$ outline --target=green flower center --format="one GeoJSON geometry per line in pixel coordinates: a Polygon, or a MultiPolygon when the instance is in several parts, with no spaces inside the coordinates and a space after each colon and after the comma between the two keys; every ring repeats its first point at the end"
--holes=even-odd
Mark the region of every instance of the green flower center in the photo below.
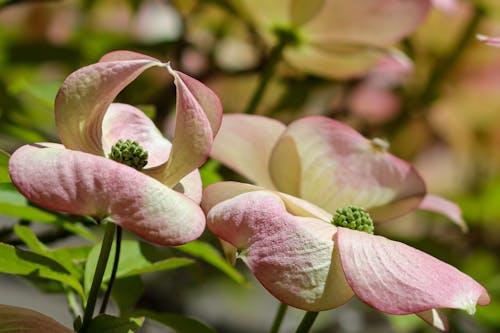
{"type": "Polygon", "coordinates": [[[337,226],[365,232],[373,234],[374,230],[374,225],[372,220],[368,213],[362,208],[357,207],[353,206],[348,206],[343,208],[338,208],[335,213],[331,222],[333,224],[337,226]]]}
{"type": "Polygon", "coordinates": [[[148,161],[148,152],[141,147],[137,141],[132,141],[128,139],[124,142],[121,138],[116,144],[112,146],[111,151],[108,155],[109,158],[115,161],[129,166],[134,168],[138,170],[142,170],[146,165],[148,161]]]}

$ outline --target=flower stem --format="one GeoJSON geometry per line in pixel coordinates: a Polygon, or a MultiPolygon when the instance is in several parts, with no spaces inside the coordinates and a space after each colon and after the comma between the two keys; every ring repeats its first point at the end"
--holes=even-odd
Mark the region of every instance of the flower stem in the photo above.
{"type": "Polygon", "coordinates": [[[81,328],[79,329],[79,333],[84,333],[86,330],[93,316],[96,303],[98,295],[101,285],[105,271],[110,251],[113,241],[115,229],[115,224],[109,222],[105,224],[105,233],[103,238],[100,252],[91,287],[85,309],[81,328]]]}
{"type": "Polygon", "coordinates": [[[280,303],[280,305],[276,314],[273,324],[271,328],[270,333],[276,333],[278,332],[286,312],[288,308],[288,305],[284,303],[280,303]]]}
{"type": "Polygon", "coordinates": [[[272,49],[268,60],[265,65],[260,77],[260,81],[259,84],[246,108],[245,113],[248,114],[255,114],[258,106],[263,96],[263,94],[273,74],[277,64],[281,57],[283,51],[285,47],[289,41],[287,38],[279,38],[278,42],[272,49]]]}
{"type": "Polygon", "coordinates": [[[122,233],[122,228],[117,225],[116,230],[115,254],[115,255],[111,274],[107,289],[103,299],[99,313],[101,314],[105,313],[108,302],[110,297],[113,284],[116,278],[117,271],[120,258],[121,243],[122,233]]]}
{"type": "Polygon", "coordinates": [[[303,318],[299,326],[296,331],[296,333],[308,333],[314,322],[319,312],[307,312],[303,318]]]}

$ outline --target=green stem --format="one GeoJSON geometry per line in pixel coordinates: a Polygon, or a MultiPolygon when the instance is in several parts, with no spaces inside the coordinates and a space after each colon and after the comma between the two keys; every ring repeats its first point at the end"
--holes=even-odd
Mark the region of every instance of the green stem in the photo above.
{"type": "Polygon", "coordinates": [[[421,90],[414,95],[408,97],[406,104],[398,117],[386,125],[386,132],[395,132],[400,128],[400,124],[404,123],[409,119],[414,116],[423,114],[428,106],[432,104],[438,96],[443,83],[450,73],[455,67],[470,41],[474,38],[475,33],[478,26],[485,14],[485,10],[480,4],[475,4],[474,9],[474,13],[463,30],[460,36],[453,47],[449,50],[448,54],[435,63],[425,84],[423,85],[421,90]]]}
{"type": "Polygon", "coordinates": [[[419,97],[420,102],[427,105],[434,101],[435,98],[441,85],[444,80],[455,66],[469,43],[474,37],[478,26],[485,14],[485,9],[480,5],[475,5],[474,12],[468,23],[464,29],[461,35],[447,56],[437,62],[426,84],[419,97]]]}
{"type": "Polygon", "coordinates": [[[263,94],[271,78],[278,63],[281,58],[282,53],[285,47],[289,41],[287,38],[279,38],[279,42],[272,48],[269,58],[265,65],[261,75],[259,84],[246,108],[245,113],[248,114],[254,114],[263,96],[263,94]]]}
{"type": "Polygon", "coordinates": [[[79,333],[84,333],[93,317],[95,307],[98,295],[100,289],[107,264],[108,259],[111,248],[113,241],[115,229],[115,224],[109,222],[105,224],[105,233],[103,238],[100,252],[91,287],[85,309],[81,328],[79,329],[79,333]]]}
{"type": "Polygon", "coordinates": [[[280,305],[276,314],[270,333],[276,333],[278,332],[286,312],[288,308],[288,305],[284,303],[280,303],[280,305]]]}
{"type": "Polygon", "coordinates": [[[319,312],[307,312],[303,318],[299,326],[296,331],[296,333],[308,333],[314,322],[319,312]]]}
{"type": "Polygon", "coordinates": [[[101,314],[105,313],[106,309],[111,293],[112,287],[116,278],[117,271],[120,258],[121,243],[122,233],[122,228],[117,225],[116,232],[115,255],[113,264],[112,271],[106,292],[103,299],[99,313],[101,314]]]}

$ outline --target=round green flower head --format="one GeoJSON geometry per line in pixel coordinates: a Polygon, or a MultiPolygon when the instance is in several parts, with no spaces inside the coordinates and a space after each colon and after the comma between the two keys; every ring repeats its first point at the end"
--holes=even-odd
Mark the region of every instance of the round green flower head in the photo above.
{"type": "Polygon", "coordinates": [[[118,162],[129,166],[134,168],[138,170],[142,170],[146,165],[148,161],[148,152],[141,147],[137,141],[132,141],[128,139],[124,141],[120,139],[116,144],[112,146],[111,151],[108,156],[111,159],[118,162]]]}
{"type": "Polygon", "coordinates": [[[353,206],[346,206],[348,207],[338,208],[335,213],[332,220],[332,224],[336,226],[348,228],[354,230],[362,231],[368,233],[373,234],[374,230],[374,225],[372,220],[368,213],[362,208],[357,207],[353,206]]]}

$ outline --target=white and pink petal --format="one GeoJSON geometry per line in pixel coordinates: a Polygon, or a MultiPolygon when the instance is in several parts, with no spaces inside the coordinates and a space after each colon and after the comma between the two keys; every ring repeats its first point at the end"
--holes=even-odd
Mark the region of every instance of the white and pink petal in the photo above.
{"type": "Polygon", "coordinates": [[[102,145],[105,155],[109,154],[112,146],[116,144],[120,139],[125,140],[137,141],[148,153],[148,162],[145,168],[151,168],[165,163],[168,159],[172,145],[162,134],[157,128],[151,119],[146,116],[142,111],[130,105],[118,103],[112,103],[108,108],[104,116],[102,124],[102,145]]]}
{"type": "Polygon", "coordinates": [[[200,82],[180,72],[174,70],[167,65],[168,70],[174,77],[177,90],[176,115],[174,135],[172,142],[172,149],[169,159],[160,172],[164,173],[163,182],[170,186],[175,186],[181,179],[204,163],[208,157],[213,143],[213,140],[221,125],[223,108],[217,95],[207,87],[200,82]]]}
{"type": "Polygon", "coordinates": [[[464,309],[470,314],[474,314],[476,305],[486,305],[491,301],[486,289],[470,277],[451,266],[425,253],[399,242],[389,240],[383,237],[343,228],[338,228],[335,238],[338,249],[343,270],[350,286],[356,295],[367,304],[383,312],[393,314],[406,314],[417,313],[440,308],[453,308],[464,309]]]}
{"type": "Polygon", "coordinates": [[[269,292],[281,301],[292,306],[309,311],[319,311],[336,307],[344,303],[354,295],[346,282],[338,261],[338,255],[334,251],[333,235],[337,228],[330,224],[315,218],[294,216],[288,213],[282,200],[274,193],[267,191],[254,191],[235,196],[212,207],[207,216],[207,226],[216,236],[236,247],[239,252],[239,257],[243,259],[256,277],[269,292]]]}
{"type": "Polygon", "coordinates": [[[400,216],[416,208],[425,194],[425,185],[421,177],[411,165],[387,153],[382,141],[378,140],[368,140],[351,128],[337,121],[323,117],[306,117],[291,123],[276,145],[275,151],[280,151],[280,157],[271,156],[271,177],[279,190],[306,200],[331,213],[337,209],[348,205],[352,205],[368,209],[375,220],[385,220],[400,216]],[[278,172],[286,164],[286,168],[300,171],[300,176],[294,175],[290,176],[289,172],[278,172]],[[281,184],[294,184],[300,177],[300,184],[294,188],[281,188],[281,184]]]}
{"type": "Polygon", "coordinates": [[[34,203],[48,209],[78,215],[92,216],[99,220],[107,219],[137,234],[148,241],[163,245],[180,245],[198,238],[205,228],[205,217],[202,210],[194,201],[140,172],[130,167],[105,158],[82,152],[56,148],[45,148],[35,144],[23,146],[14,152],[9,161],[9,171],[12,181],[22,194],[34,203]]]}
{"type": "Polygon", "coordinates": [[[447,217],[461,228],[463,232],[468,232],[468,227],[466,223],[463,219],[461,210],[459,206],[453,202],[437,195],[427,194],[421,202],[418,209],[437,213],[443,215],[447,217]]]}
{"type": "Polygon", "coordinates": [[[214,142],[211,153],[213,158],[221,162],[256,184],[271,189],[275,187],[269,175],[269,160],[273,149],[280,136],[285,130],[285,125],[273,119],[255,115],[231,114],[224,115],[221,128],[214,142]]]}
{"type": "Polygon", "coordinates": [[[147,69],[154,66],[164,66],[161,62],[155,59],[141,54],[130,52],[123,52],[131,58],[124,57],[125,61],[119,58],[120,52],[115,52],[109,56],[109,60],[84,67],[71,74],[63,83],[56,97],[55,108],[56,125],[60,139],[65,146],[70,149],[79,150],[98,155],[103,155],[102,142],[102,123],[104,115],[109,106],[121,90],[147,69]]]}

